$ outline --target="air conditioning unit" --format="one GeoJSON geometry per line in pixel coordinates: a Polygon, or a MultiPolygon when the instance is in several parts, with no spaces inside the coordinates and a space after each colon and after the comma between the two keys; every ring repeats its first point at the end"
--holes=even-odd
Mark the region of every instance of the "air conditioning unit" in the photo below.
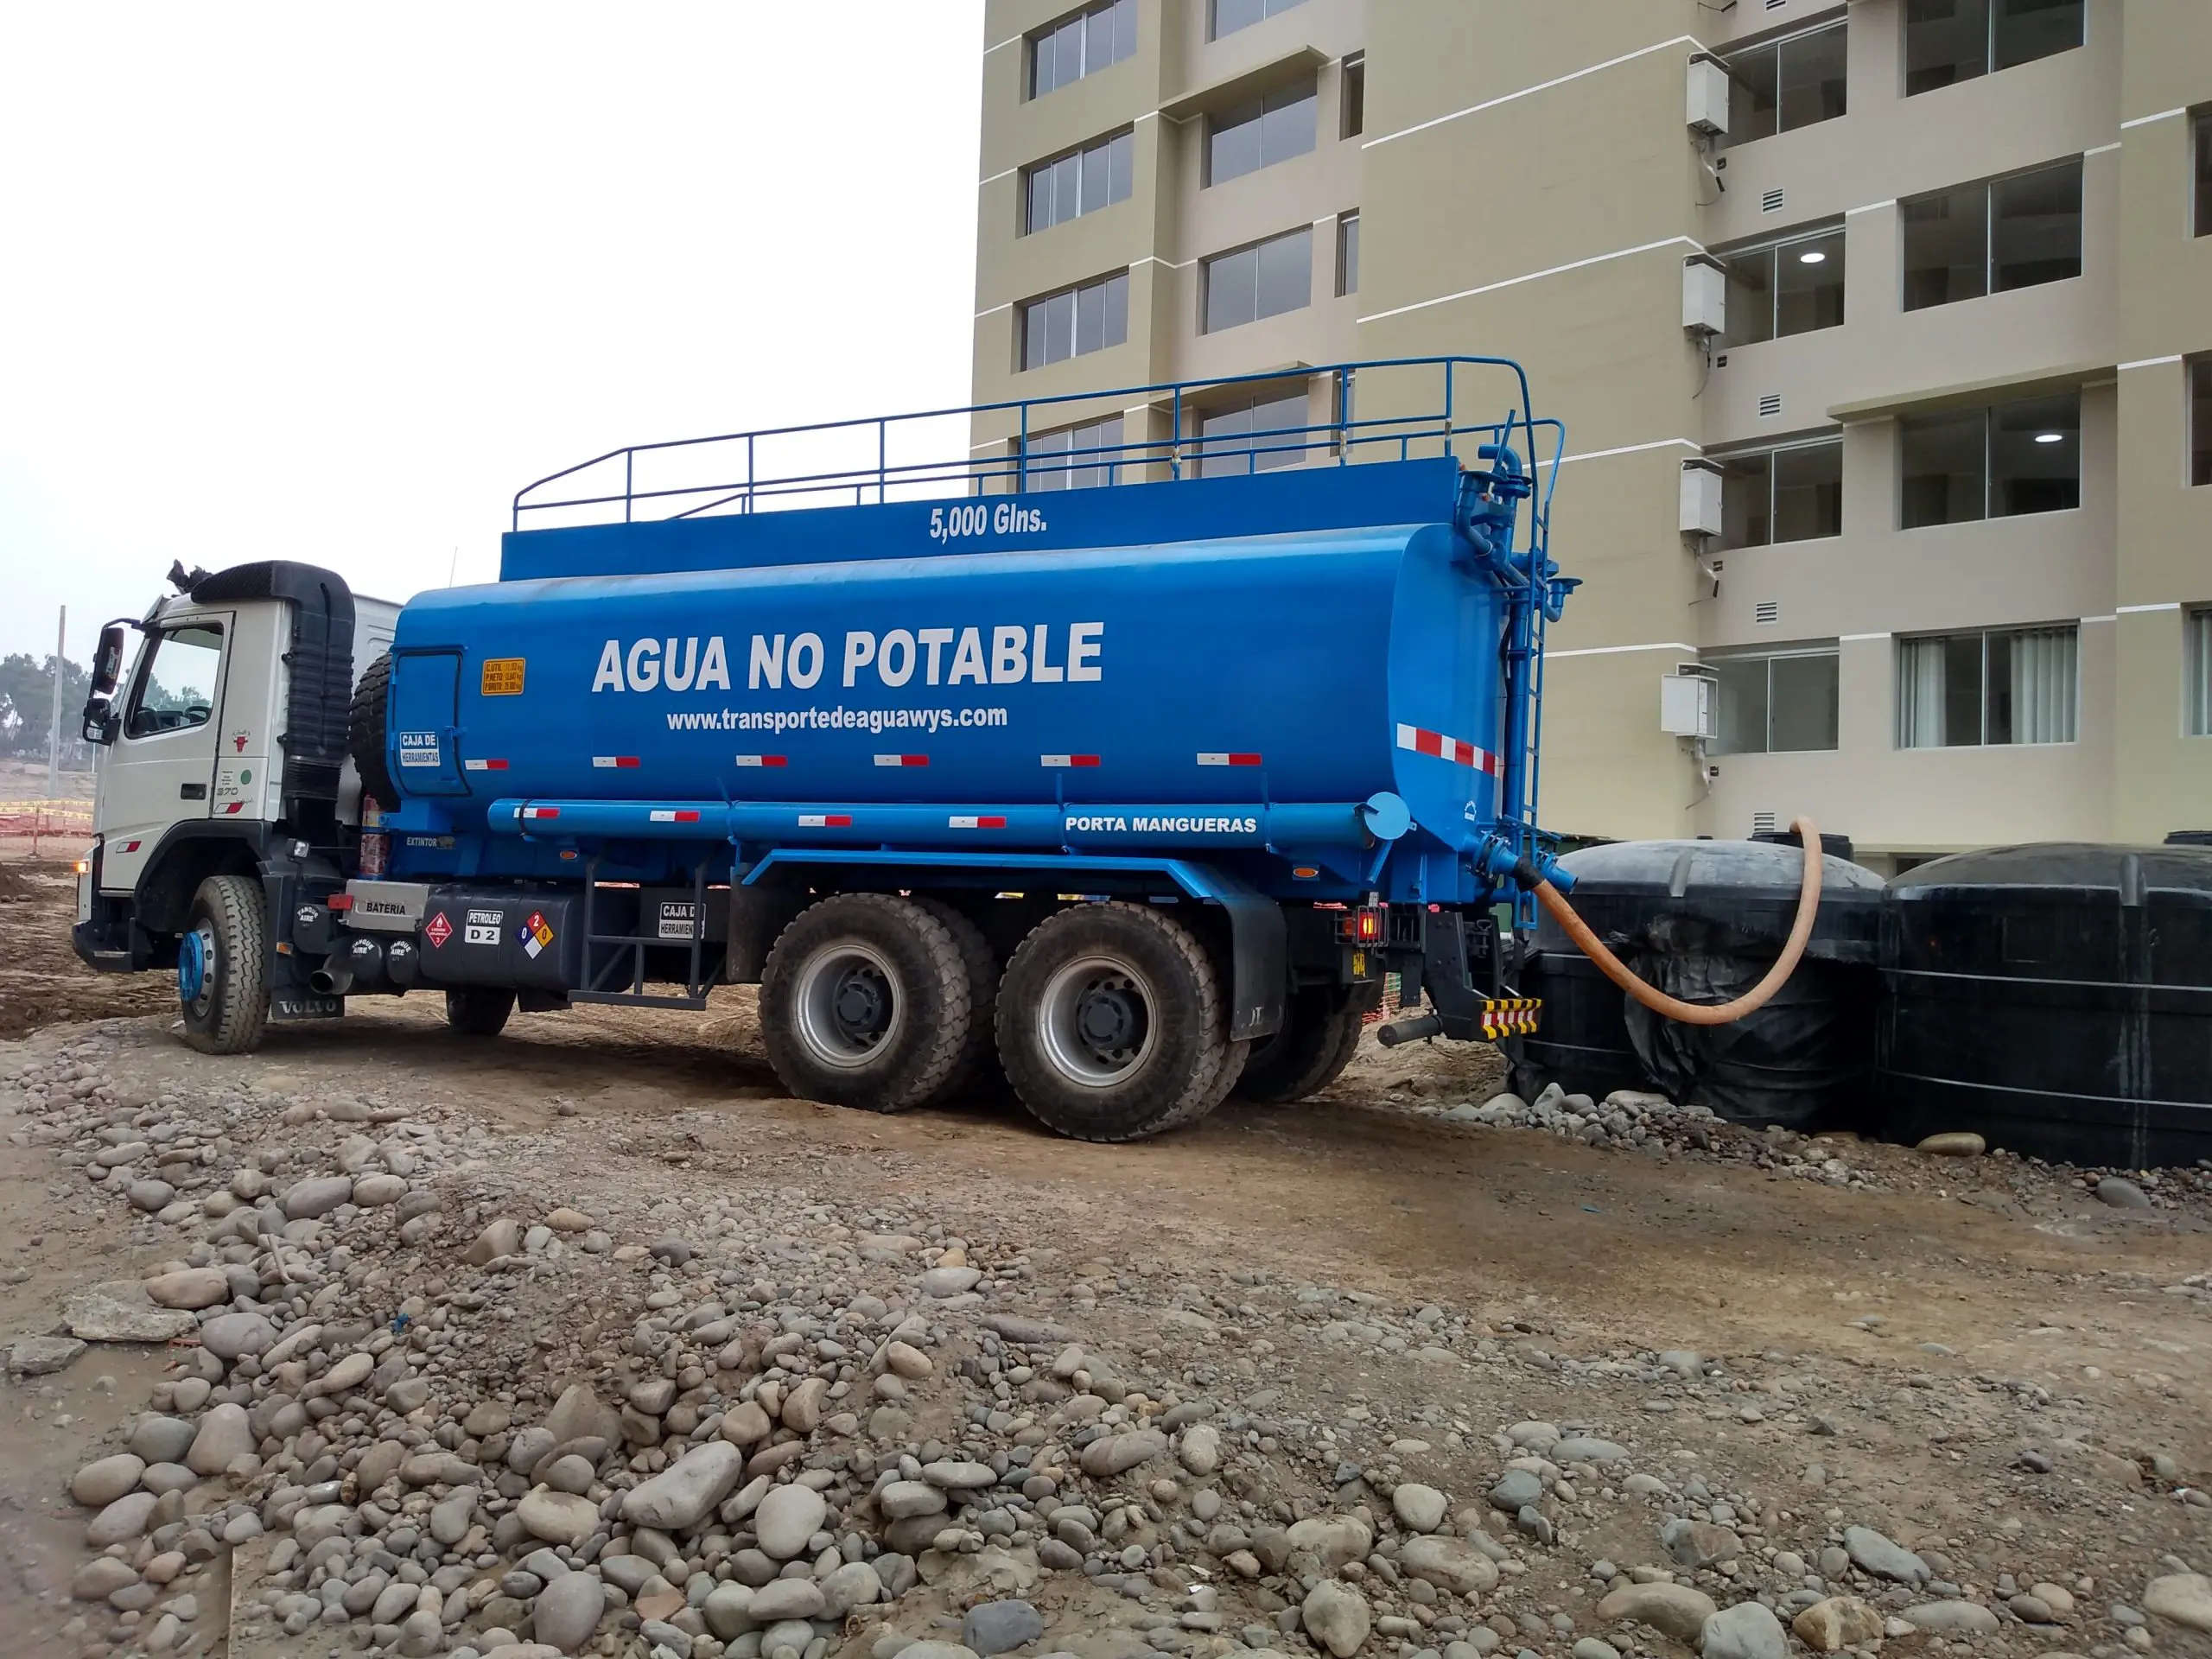
{"type": "Polygon", "coordinates": [[[1722,474],[1720,468],[1712,462],[1700,459],[1682,462],[1678,529],[1684,534],[1719,537],[1723,531],[1722,474]]]}
{"type": "Polygon", "coordinates": [[[1717,336],[1726,332],[1726,282],[1724,267],[1704,256],[1694,256],[1683,264],[1682,327],[1700,336],[1717,336]]]}
{"type": "Polygon", "coordinates": [[[1701,673],[1681,673],[1661,679],[1660,727],[1662,733],[1677,737],[1711,741],[1717,734],[1713,680],[1701,673]]]}
{"type": "Polygon", "coordinates": [[[1727,133],[1731,83],[1726,69],[1709,54],[1694,54],[1688,60],[1686,120],[1689,128],[1702,134],[1717,135],[1727,133]]]}

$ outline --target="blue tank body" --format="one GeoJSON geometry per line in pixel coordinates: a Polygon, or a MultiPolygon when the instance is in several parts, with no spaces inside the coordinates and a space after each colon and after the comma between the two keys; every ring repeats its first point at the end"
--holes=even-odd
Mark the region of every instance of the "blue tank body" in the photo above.
{"type": "Polygon", "coordinates": [[[426,593],[404,609],[395,637],[386,752],[404,805],[390,817],[394,875],[573,874],[579,853],[650,878],[734,844],[740,868],[770,853],[912,849],[950,859],[1051,854],[1206,860],[1273,896],[1480,903],[1497,889],[1500,842],[1514,845],[1508,678],[1514,585],[1484,558],[1459,462],[1448,457],[1275,476],[624,524],[511,535],[500,583],[426,593]]]}

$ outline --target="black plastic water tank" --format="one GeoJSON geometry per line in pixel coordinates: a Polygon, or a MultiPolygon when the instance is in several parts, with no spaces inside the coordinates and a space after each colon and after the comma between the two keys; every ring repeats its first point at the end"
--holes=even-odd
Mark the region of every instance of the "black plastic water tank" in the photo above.
{"type": "Polygon", "coordinates": [[[1951,1128],[1980,1132],[1994,1146],[2059,1160],[2137,1167],[2185,1163],[2212,1155],[2212,849],[2055,843],[1999,849],[1938,859],[1891,880],[1887,893],[1881,944],[1884,984],[1878,1081],[1884,1130],[1904,1141],[1951,1128]]]}
{"type": "MultiPolygon", "coordinates": [[[[1757,1013],[1728,1027],[1689,1027],[1656,1015],[1605,981],[1548,914],[1540,922],[1537,960],[1522,988],[1546,999],[1536,1035],[1507,1046],[1516,1085],[1525,1089],[1551,1079],[1597,1096],[1611,1087],[1652,1087],[1678,1101],[1704,1105],[1733,1122],[1802,1128],[1856,1117],[1872,1076],[1881,878],[1837,856],[1824,856],[1822,903],[1803,963],[1775,998],[1757,1013]]],[[[1774,963],[1795,919],[1803,858],[1798,847],[1765,842],[1685,840],[1623,842],[1579,849],[1560,861],[1576,880],[1570,900],[1579,914],[1632,970],[1658,988],[1690,1002],[1724,1003],[1751,988],[1774,963]]]]}

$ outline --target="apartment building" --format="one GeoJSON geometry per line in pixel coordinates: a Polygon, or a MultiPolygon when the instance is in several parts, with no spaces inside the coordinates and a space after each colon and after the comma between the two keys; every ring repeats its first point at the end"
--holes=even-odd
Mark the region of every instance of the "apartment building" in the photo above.
{"type": "MultiPolygon", "coordinates": [[[[1228,374],[1270,374],[1249,392],[1185,413],[1206,470],[1333,462],[1238,436],[1333,417],[1344,389],[1315,365],[1465,353],[1515,356],[1570,435],[1556,475],[1554,553],[1585,584],[1549,638],[1542,817],[1565,832],[1616,836],[1742,836],[1808,810],[1880,868],[1969,846],[2029,839],[2151,840],[2212,824],[2212,6],[2204,0],[992,0],[987,10],[974,381],[978,403],[1228,374]],[[1663,701],[1662,680],[1707,683],[1663,701]]],[[[1044,486],[1105,486],[1137,473],[1084,465],[1084,449],[1161,435],[1160,411],[1103,398],[1028,440],[1044,486]]],[[[978,416],[976,452],[1008,454],[1015,428],[978,416]]],[[[1392,391],[1360,383],[1358,416],[1387,412],[1392,391]]]]}

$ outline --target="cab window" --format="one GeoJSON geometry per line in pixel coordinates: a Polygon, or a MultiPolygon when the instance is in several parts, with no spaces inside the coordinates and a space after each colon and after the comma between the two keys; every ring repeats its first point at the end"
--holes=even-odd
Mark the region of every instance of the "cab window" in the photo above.
{"type": "Polygon", "coordinates": [[[219,624],[196,623],[158,632],[149,639],[146,658],[141,665],[124,729],[130,737],[143,737],[203,726],[212,718],[222,649],[222,631],[219,624]]]}

